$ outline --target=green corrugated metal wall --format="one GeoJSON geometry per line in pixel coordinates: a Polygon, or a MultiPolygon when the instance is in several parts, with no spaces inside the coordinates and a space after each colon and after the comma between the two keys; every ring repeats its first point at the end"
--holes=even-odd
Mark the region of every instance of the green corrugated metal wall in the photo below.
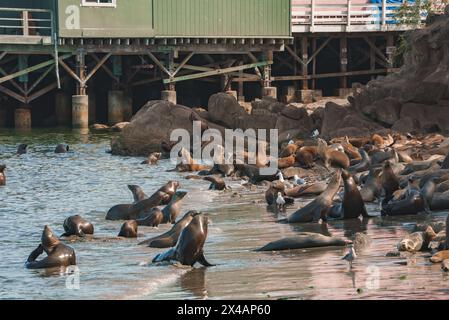
{"type": "Polygon", "coordinates": [[[290,36],[290,0],[154,0],[154,16],[155,32],[157,36],[196,37],[251,37],[290,36]]]}
{"type": "Polygon", "coordinates": [[[155,36],[164,37],[290,37],[290,0],[117,0],[117,8],[94,8],[80,7],[81,19],[81,30],[66,29],[65,23],[66,17],[65,9],[70,5],[80,6],[81,0],[58,0],[60,37],[151,37],[155,36]]]}

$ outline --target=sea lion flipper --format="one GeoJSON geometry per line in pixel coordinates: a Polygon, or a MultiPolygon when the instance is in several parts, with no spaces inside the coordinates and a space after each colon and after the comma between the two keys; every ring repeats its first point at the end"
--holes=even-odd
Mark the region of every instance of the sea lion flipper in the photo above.
{"type": "Polygon", "coordinates": [[[216,265],[209,263],[205,257],[203,252],[202,252],[198,260],[199,263],[206,267],[211,267],[216,265]]]}

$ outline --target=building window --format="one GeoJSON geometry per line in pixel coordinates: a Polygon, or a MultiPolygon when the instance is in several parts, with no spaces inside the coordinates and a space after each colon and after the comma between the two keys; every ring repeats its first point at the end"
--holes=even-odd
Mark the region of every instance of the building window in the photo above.
{"type": "Polygon", "coordinates": [[[116,0],[82,0],[82,6],[95,7],[116,7],[116,0]]]}

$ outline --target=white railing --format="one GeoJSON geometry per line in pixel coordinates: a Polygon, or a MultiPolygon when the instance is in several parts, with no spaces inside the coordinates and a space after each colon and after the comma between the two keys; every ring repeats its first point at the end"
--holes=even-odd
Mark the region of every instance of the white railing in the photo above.
{"type": "Polygon", "coordinates": [[[0,36],[27,36],[25,37],[34,36],[46,36],[51,37],[54,30],[54,19],[52,10],[34,9],[12,8],[0,8],[0,36]]]}
{"type": "MultiPolygon", "coordinates": [[[[396,4],[388,3],[384,0],[378,4],[360,3],[361,1],[346,0],[346,1],[339,0],[335,1],[329,0],[328,1],[304,0],[292,0],[292,23],[293,27],[298,26],[308,26],[313,30],[315,26],[337,26],[341,28],[341,26],[365,26],[369,29],[375,30],[386,28],[390,26],[398,27],[398,22],[395,16],[397,10],[402,4],[396,4]],[[369,28],[377,25],[378,28],[369,28]]],[[[422,18],[425,19],[425,14],[422,18]]]]}

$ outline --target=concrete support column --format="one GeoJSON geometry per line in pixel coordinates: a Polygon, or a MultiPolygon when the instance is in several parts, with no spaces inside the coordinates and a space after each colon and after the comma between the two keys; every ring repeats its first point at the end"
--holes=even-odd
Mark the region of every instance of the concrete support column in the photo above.
{"type": "Polygon", "coordinates": [[[262,97],[270,97],[274,99],[277,99],[277,87],[265,87],[263,88],[262,89],[262,97]]]}
{"type": "Polygon", "coordinates": [[[314,90],[299,90],[297,93],[297,95],[299,99],[299,101],[306,104],[315,102],[314,101],[314,90]]]}
{"type": "Polygon", "coordinates": [[[55,112],[56,124],[59,126],[70,126],[71,122],[72,113],[71,108],[70,98],[68,94],[67,94],[63,91],[58,91],[55,95],[55,112]]]}
{"type": "Polygon", "coordinates": [[[168,101],[174,104],[177,104],[177,100],[176,91],[172,90],[165,90],[161,92],[161,100],[168,101]]]}
{"type": "Polygon", "coordinates": [[[23,106],[16,109],[15,110],[14,118],[15,124],[15,128],[19,130],[27,130],[31,129],[32,122],[31,119],[31,109],[26,105],[23,106]]]}
{"type": "Polygon", "coordinates": [[[87,95],[74,95],[76,96],[72,96],[72,124],[73,128],[88,128],[89,122],[89,99],[87,95]]]}
{"type": "Polygon", "coordinates": [[[118,123],[131,120],[132,114],[132,101],[130,97],[126,96],[124,92],[117,90],[109,91],[108,96],[108,121],[110,125],[114,125],[118,123]]]}
{"type": "Polygon", "coordinates": [[[89,105],[89,124],[94,124],[96,121],[96,96],[93,94],[89,94],[89,99],[88,97],[89,105]]]}

